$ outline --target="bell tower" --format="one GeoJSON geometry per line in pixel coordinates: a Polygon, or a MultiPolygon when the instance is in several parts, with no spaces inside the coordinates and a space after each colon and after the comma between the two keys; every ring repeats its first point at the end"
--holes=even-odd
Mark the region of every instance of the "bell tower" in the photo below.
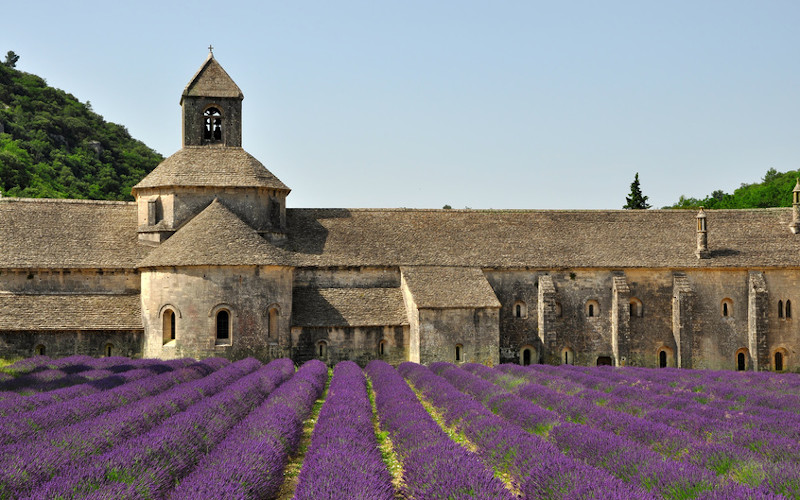
{"type": "Polygon", "coordinates": [[[182,146],[205,146],[242,147],[241,116],[243,95],[240,89],[213,56],[212,47],[208,47],[210,51],[206,60],[184,89],[180,103],[182,110],[183,136],[182,146]]]}

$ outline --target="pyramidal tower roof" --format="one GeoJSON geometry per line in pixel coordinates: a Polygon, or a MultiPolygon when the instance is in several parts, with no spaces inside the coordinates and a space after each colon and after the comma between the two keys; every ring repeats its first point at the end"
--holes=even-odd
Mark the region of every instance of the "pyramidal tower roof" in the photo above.
{"type": "Polygon", "coordinates": [[[215,199],[211,204],[168,239],[144,258],[139,264],[139,268],[168,266],[173,267],[206,265],[221,266],[265,265],[291,265],[291,257],[287,252],[272,245],[243,221],[219,200],[215,199]]]}
{"type": "Polygon", "coordinates": [[[181,98],[181,104],[184,97],[191,96],[216,97],[236,98],[243,99],[243,94],[241,90],[213,56],[213,52],[209,52],[207,59],[186,86],[181,98]]]}

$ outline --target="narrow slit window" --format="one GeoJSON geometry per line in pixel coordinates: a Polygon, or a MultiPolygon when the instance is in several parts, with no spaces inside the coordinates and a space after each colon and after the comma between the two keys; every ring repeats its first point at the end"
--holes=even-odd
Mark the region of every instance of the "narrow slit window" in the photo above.
{"type": "Polygon", "coordinates": [[[455,348],[455,361],[459,362],[463,360],[462,346],[460,345],[456,345],[455,348]]]}
{"type": "Polygon", "coordinates": [[[779,318],[783,318],[784,316],[784,311],[783,302],[780,300],[779,299],[778,306],[778,316],[779,318]]]}
{"type": "Polygon", "coordinates": [[[216,332],[216,336],[217,340],[228,340],[230,336],[230,316],[227,310],[222,310],[217,313],[216,332]]]}
{"type": "Polygon", "coordinates": [[[791,310],[791,301],[789,300],[787,300],[785,304],[785,318],[787,318],[787,319],[792,317],[791,310]]]}

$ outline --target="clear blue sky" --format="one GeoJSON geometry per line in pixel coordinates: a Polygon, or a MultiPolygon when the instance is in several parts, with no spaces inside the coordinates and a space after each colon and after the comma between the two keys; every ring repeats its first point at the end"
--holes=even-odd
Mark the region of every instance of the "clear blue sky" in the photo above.
{"type": "Polygon", "coordinates": [[[718,188],[731,193],[742,182],[758,182],[769,167],[782,171],[800,168],[800,3],[796,1],[463,1],[265,1],[121,2],[81,1],[16,2],[5,8],[0,36],[0,55],[11,49],[21,56],[17,68],[34,73],[92,105],[105,119],[125,125],[133,135],[166,156],[180,148],[180,94],[213,45],[215,56],[244,92],[243,145],[292,189],[289,207],[322,207],[517,208],[621,208],[635,172],[639,172],[643,190],[655,207],[674,203],[680,194],[701,197],[718,188]]]}

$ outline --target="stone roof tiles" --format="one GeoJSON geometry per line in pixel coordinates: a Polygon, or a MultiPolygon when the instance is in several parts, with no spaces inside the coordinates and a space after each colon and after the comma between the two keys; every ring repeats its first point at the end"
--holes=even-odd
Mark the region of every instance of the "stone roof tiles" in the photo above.
{"type": "Polygon", "coordinates": [[[499,308],[501,305],[482,271],[477,268],[424,266],[426,267],[401,267],[402,277],[412,295],[414,301],[418,308],[499,308]]]}
{"type": "Polygon", "coordinates": [[[37,295],[0,293],[0,330],[22,331],[37,330],[143,330],[139,295],[62,294],[54,295],[37,295]]]}
{"type": "Polygon", "coordinates": [[[202,265],[221,266],[262,265],[292,265],[291,255],[272,245],[226,207],[216,198],[210,205],[186,224],[167,240],[157,247],[138,264],[139,268],[173,266],[198,266],[202,265]]]}
{"type": "Polygon", "coordinates": [[[274,175],[259,161],[240,147],[208,146],[186,146],[163,161],[139,183],[133,189],[134,191],[145,188],[164,187],[257,187],[281,190],[289,192],[289,188],[274,175]]]}
{"type": "Polygon", "coordinates": [[[118,268],[131,269],[150,250],[138,244],[136,231],[137,221],[137,209],[135,203],[73,200],[0,198],[0,268],[118,268]]]}
{"type": "Polygon", "coordinates": [[[293,291],[293,304],[292,309],[293,326],[308,327],[325,327],[350,326],[354,327],[377,326],[396,326],[408,324],[402,294],[399,288],[300,288],[293,291]]]}
{"type": "Polygon", "coordinates": [[[187,96],[222,97],[243,98],[242,92],[232,79],[216,60],[210,52],[207,59],[185,87],[182,97],[187,96]]]}
{"type": "Polygon", "coordinates": [[[286,248],[297,253],[299,262],[309,266],[434,266],[502,268],[639,268],[800,267],[800,238],[788,229],[792,209],[717,210],[707,212],[710,259],[696,258],[696,212],[688,210],[533,210],[529,211],[318,209],[287,209],[289,241],[286,248]]]}

